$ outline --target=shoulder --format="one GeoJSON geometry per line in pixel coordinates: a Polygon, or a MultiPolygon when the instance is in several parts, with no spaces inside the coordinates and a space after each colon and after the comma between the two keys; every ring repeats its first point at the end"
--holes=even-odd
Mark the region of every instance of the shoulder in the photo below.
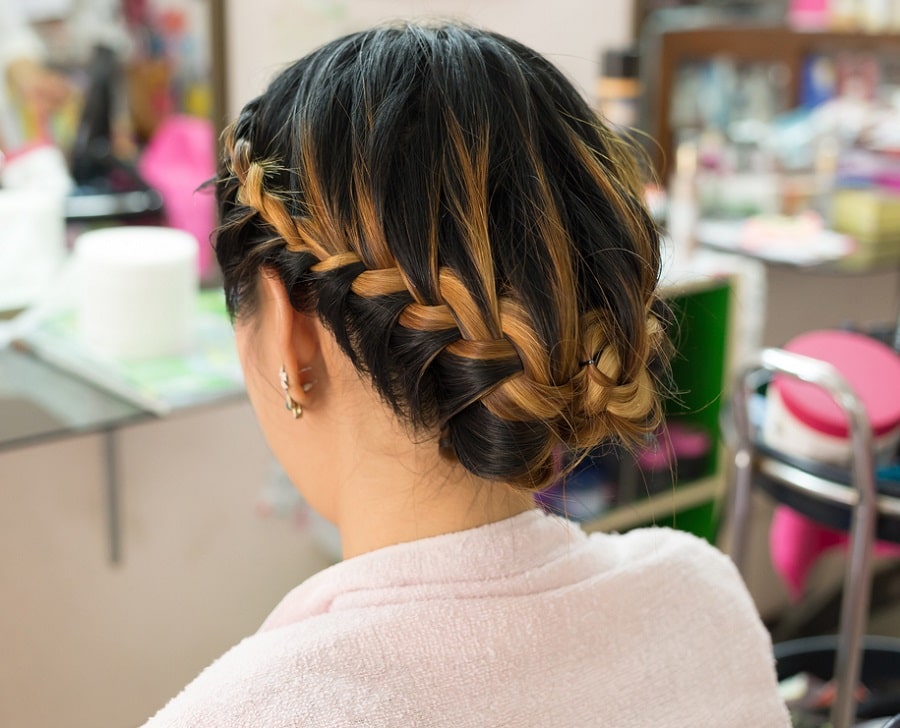
{"type": "Polygon", "coordinates": [[[622,577],[620,582],[630,586],[646,604],[652,604],[673,614],[690,626],[713,632],[739,628],[759,646],[769,648],[769,637],[763,626],[752,598],[732,560],[710,543],[691,534],[666,528],[646,528],[619,535],[594,534],[589,538],[594,547],[614,554],[614,572],[622,577]]]}
{"type": "MultiPolygon", "coordinates": [[[[380,635],[380,642],[372,643],[372,621],[352,612],[328,615],[256,633],[237,644],[206,668],[142,728],[242,728],[247,725],[262,728],[294,728],[307,725],[328,728],[341,726],[392,725],[388,718],[376,721],[373,717],[415,712],[415,705],[408,702],[415,697],[403,693],[403,679],[384,679],[391,674],[381,648],[388,652],[392,642],[399,643],[396,633],[380,635]]],[[[404,725],[418,724],[413,720],[404,725]]]]}
{"type": "Polygon", "coordinates": [[[663,528],[649,528],[618,535],[590,536],[597,548],[615,552],[615,571],[620,577],[615,592],[620,598],[621,619],[615,624],[619,634],[636,635],[636,644],[653,644],[655,664],[679,667],[666,673],[665,685],[654,688],[665,692],[672,706],[680,705],[687,714],[703,716],[694,725],[724,725],[784,726],[790,724],[778,693],[771,639],[744,583],[731,559],[706,541],[686,533],[663,528]]]}
{"type": "Polygon", "coordinates": [[[297,675],[291,668],[296,659],[279,639],[279,631],[259,634],[248,637],[233,647],[207,667],[176,696],[145,724],[144,728],[186,728],[200,725],[223,728],[251,725],[265,726],[271,728],[292,725],[284,716],[298,717],[295,710],[304,708],[291,694],[297,687],[297,675]]]}
{"type": "Polygon", "coordinates": [[[600,548],[612,550],[621,566],[693,576],[698,579],[713,581],[719,583],[722,579],[742,584],[741,578],[731,559],[707,541],[692,534],[664,527],[654,527],[633,530],[624,534],[591,534],[590,541],[600,548]]]}

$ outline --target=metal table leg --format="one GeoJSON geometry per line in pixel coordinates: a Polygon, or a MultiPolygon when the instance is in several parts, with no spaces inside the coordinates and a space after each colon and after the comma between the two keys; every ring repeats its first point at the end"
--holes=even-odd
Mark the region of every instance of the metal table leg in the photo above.
{"type": "Polygon", "coordinates": [[[120,502],[120,487],[116,433],[114,429],[104,431],[103,436],[106,484],[106,507],[109,554],[110,563],[117,566],[121,561],[121,525],[120,502]]]}

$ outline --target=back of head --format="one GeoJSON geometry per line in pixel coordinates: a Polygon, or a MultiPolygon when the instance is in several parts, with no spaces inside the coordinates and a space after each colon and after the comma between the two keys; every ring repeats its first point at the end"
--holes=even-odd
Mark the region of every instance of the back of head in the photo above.
{"type": "Polygon", "coordinates": [[[656,425],[657,399],[649,365],[663,344],[661,328],[652,311],[659,272],[659,237],[643,206],[635,166],[565,78],[548,61],[522,45],[494,33],[453,25],[405,25],[378,28],[341,38],[311,53],[282,72],[263,95],[248,104],[228,133],[226,166],[217,182],[221,219],[216,246],[232,315],[253,315],[258,275],[263,267],[278,273],[296,310],[317,314],[358,370],[367,375],[385,402],[418,432],[436,434],[442,452],[478,476],[528,488],[542,487],[554,477],[559,448],[582,452],[608,439],[631,442],[656,425]]]}

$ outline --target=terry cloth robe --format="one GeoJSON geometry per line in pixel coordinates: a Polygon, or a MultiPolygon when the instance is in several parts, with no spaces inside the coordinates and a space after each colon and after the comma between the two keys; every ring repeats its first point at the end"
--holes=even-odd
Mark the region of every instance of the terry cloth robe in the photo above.
{"type": "Polygon", "coordinates": [[[791,725],[778,697],[770,639],[732,562],[705,542],[686,533],[660,528],[636,530],[622,535],[586,534],[576,525],[536,510],[478,528],[391,546],[348,559],[315,575],[289,593],[258,630],[219,658],[146,724],[146,728],[404,726],[544,728],[613,727],[765,728],[791,725]]]}

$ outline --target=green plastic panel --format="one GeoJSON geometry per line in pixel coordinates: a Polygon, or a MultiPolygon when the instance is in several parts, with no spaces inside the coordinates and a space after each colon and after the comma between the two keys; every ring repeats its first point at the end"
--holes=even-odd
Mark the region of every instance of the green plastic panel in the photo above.
{"type": "MultiPolygon", "coordinates": [[[[718,467],[720,434],[719,421],[722,397],[726,383],[728,330],[730,318],[731,290],[729,281],[724,280],[705,289],[670,298],[668,302],[672,310],[674,325],[670,335],[675,346],[671,367],[675,390],[665,403],[667,418],[678,419],[700,426],[708,432],[713,444],[703,470],[702,476],[714,475],[718,467]]],[[[693,533],[714,543],[718,528],[718,504],[711,502],[678,513],[667,519],[657,519],[657,525],[667,525],[693,533]]]]}
{"type": "Polygon", "coordinates": [[[719,511],[714,502],[710,502],[699,506],[679,512],[668,518],[657,518],[654,525],[674,528],[694,534],[705,539],[715,545],[719,523],[719,511]]]}

